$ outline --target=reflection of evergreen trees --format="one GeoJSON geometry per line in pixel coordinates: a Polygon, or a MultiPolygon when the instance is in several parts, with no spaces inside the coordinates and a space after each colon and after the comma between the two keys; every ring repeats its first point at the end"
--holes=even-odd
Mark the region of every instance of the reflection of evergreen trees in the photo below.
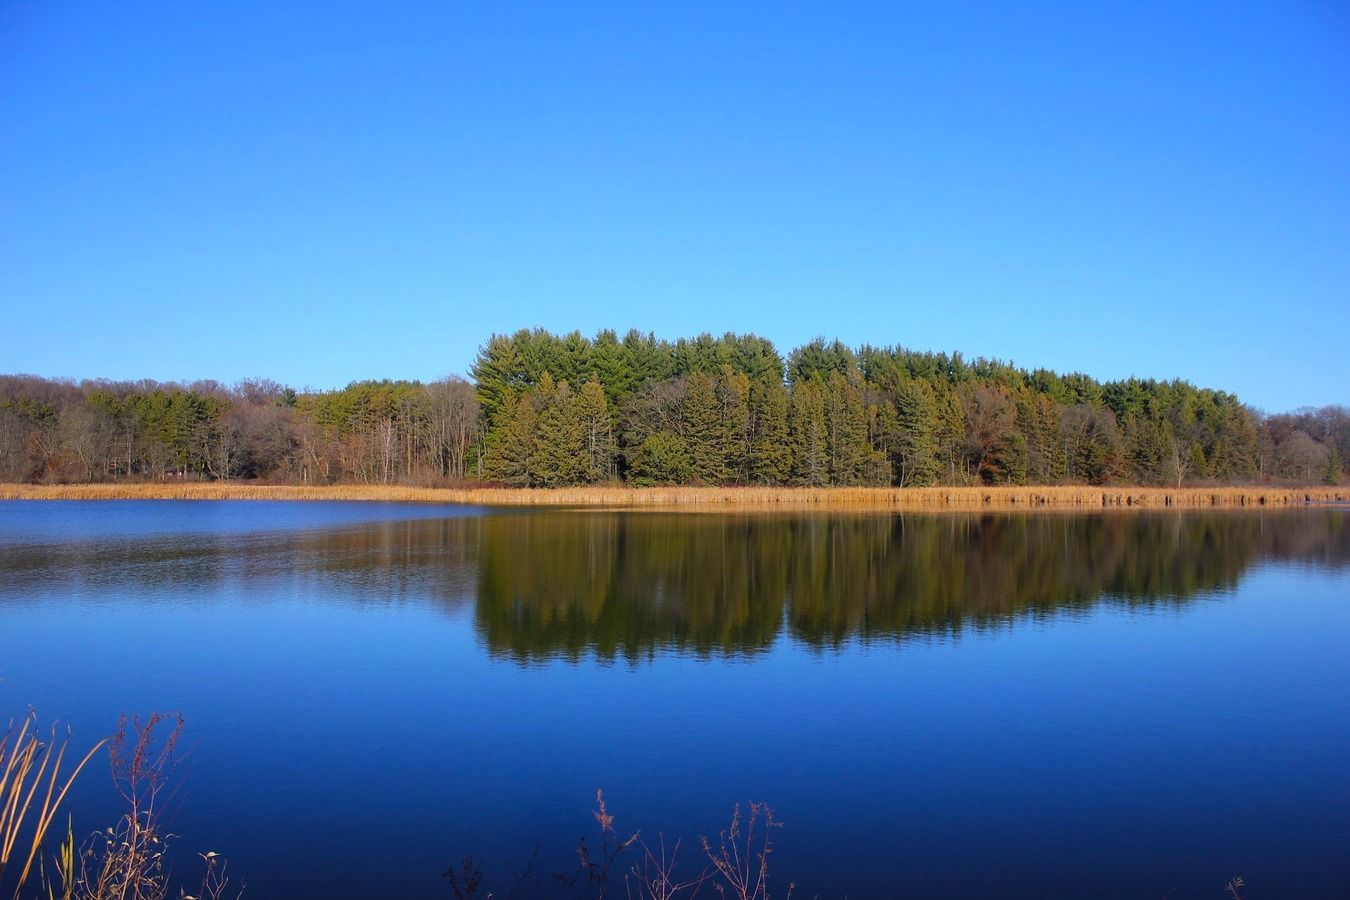
{"type": "Polygon", "coordinates": [[[894,640],[913,635],[945,633],[1110,601],[1136,606],[1184,602],[1203,593],[1231,589],[1251,566],[1267,560],[1336,567],[1350,562],[1350,528],[1343,510],[1308,510],[1270,513],[1107,513],[1095,515],[779,516],[537,511],[486,516],[406,520],[311,530],[137,537],[0,546],[0,602],[76,592],[110,599],[176,597],[203,587],[236,585],[261,603],[296,593],[347,602],[429,601],[455,607],[476,595],[476,625],[490,651],[523,661],[584,655],[639,660],[665,647],[708,655],[755,653],[769,647],[782,631],[811,646],[832,647],[854,639],[894,640]]]}
{"type": "Polygon", "coordinates": [[[548,513],[483,520],[477,616],[490,648],[521,658],[558,654],[575,658],[591,650],[605,657],[639,658],[659,646],[675,646],[705,652],[766,648],[781,627],[782,599],[788,587],[788,556],[775,531],[751,528],[746,519],[548,513]]]}
{"type": "Polygon", "coordinates": [[[996,623],[1023,614],[1049,614],[1065,608],[1086,608],[1106,598],[1134,606],[1184,602],[1202,593],[1233,588],[1247,568],[1267,557],[1337,565],[1350,561],[1350,535],[1339,512],[1313,512],[1284,515],[1202,514],[915,516],[802,517],[798,518],[585,513],[499,517],[483,520],[476,618],[491,650],[522,660],[595,653],[603,658],[638,659],[666,646],[706,653],[751,653],[766,648],[785,625],[794,638],[813,646],[832,647],[854,638],[895,639],[996,623]]]}

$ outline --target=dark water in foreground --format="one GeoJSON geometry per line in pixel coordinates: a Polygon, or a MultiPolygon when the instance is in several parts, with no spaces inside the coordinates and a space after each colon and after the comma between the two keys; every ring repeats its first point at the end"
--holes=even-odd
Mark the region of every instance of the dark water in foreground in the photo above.
{"type": "MultiPolygon", "coordinates": [[[[0,714],[19,715],[29,705],[72,725],[79,745],[110,732],[120,711],[182,710],[192,747],[171,822],[185,871],[197,849],[223,852],[253,898],[449,897],[439,872],[472,850],[496,876],[540,846],[546,864],[564,860],[577,836],[592,833],[592,796],[603,786],[619,826],[686,837],[685,857],[695,860],[694,837],[722,828],[734,800],[769,800],[784,823],[772,861],[777,897],[795,880],[798,896],[1218,897],[1230,876],[1243,875],[1254,898],[1350,896],[1350,511],[942,516],[768,517],[543,511],[493,512],[414,505],[166,502],[0,503],[0,714]]],[[[72,805],[78,832],[111,822],[118,810],[104,771],[84,777],[72,805]]]]}

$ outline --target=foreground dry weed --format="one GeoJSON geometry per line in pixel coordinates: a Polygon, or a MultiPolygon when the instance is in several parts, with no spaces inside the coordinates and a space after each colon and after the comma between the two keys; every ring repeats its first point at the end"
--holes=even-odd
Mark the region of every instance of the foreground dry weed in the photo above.
{"type": "MultiPolygon", "coordinates": [[[[602,792],[597,790],[593,817],[600,830],[600,843],[593,849],[583,836],[575,848],[576,863],[541,885],[535,874],[538,850],[505,893],[489,891],[483,897],[532,898],[546,894],[550,885],[563,896],[602,900],[621,891],[626,900],[693,900],[706,887],[725,900],[772,900],[769,884],[769,858],[773,849],[772,832],[781,826],[767,803],[750,803],[749,816],[743,816],[739,804],[734,807],[730,825],[720,832],[716,841],[700,837],[703,860],[693,868],[684,868],[680,861],[680,841],[667,845],[664,835],[658,835],[655,845],[648,844],[637,830],[626,836],[617,831],[602,792]],[[627,860],[635,852],[637,860],[627,860]]],[[[456,900],[473,900],[484,888],[483,868],[469,855],[458,869],[450,867],[443,874],[456,900]]],[[[795,886],[789,884],[784,897],[790,900],[795,886]]]]}
{"type": "MultiPolygon", "coordinates": [[[[168,900],[172,893],[164,856],[170,836],[163,831],[161,810],[165,792],[177,763],[177,752],[184,726],[182,715],[170,717],[155,713],[144,720],[123,716],[109,746],[113,781],[124,805],[124,814],[116,825],[92,836],[75,859],[73,834],[69,834],[59,859],[60,891],[49,890],[49,897],[65,900],[168,900]]],[[[225,861],[216,852],[200,853],[205,873],[195,895],[179,890],[180,900],[223,900],[229,885],[225,861]]]]}
{"type": "Polygon", "coordinates": [[[62,872],[63,896],[72,900],[165,900],[170,895],[163,861],[167,837],[160,827],[160,808],[162,796],[176,762],[176,750],[184,727],[181,716],[174,719],[166,736],[156,732],[166,717],[156,713],[146,720],[122,718],[110,745],[110,761],[114,783],[126,809],[118,824],[92,836],[79,855],[78,864],[73,873],[62,872]]]}

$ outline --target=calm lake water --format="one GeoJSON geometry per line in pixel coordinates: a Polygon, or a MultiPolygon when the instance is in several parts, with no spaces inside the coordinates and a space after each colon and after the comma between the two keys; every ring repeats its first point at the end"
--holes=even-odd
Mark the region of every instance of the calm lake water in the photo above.
{"type": "MultiPolygon", "coordinates": [[[[523,866],[538,845],[543,869],[561,867],[577,837],[593,834],[593,794],[603,787],[619,827],[683,837],[692,862],[696,837],[723,828],[734,801],[767,800],[784,823],[771,864],[776,897],[795,881],[798,897],[1219,897],[1230,876],[1243,875],[1254,898],[1350,896],[1350,512],[1339,508],[1284,512],[802,517],[465,509],[421,504],[149,502],[0,502],[0,713],[68,722],[80,746],[112,731],[120,712],[183,711],[190,749],[171,811],[181,871],[191,871],[195,850],[222,851],[252,898],[449,897],[440,872],[472,851],[503,893],[505,866],[523,866]]],[[[84,775],[71,805],[78,833],[112,822],[119,811],[105,769],[84,775]]]]}

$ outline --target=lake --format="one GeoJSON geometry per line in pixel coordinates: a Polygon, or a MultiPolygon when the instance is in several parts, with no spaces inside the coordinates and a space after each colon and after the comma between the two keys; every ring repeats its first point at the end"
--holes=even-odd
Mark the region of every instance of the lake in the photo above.
{"type": "MultiPolygon", "coordinates": [[[[577,837],[595,839],[594,796],[602,787],[618,828],[683,838],[682,858],[698,863],[697,837],[725,828],[733,802],[768,801],[781,823],[770,864],[774,896],[820,897],[1218,897],[1231,876],[1243,875],[1253,897],[1350,895],[1350,511],[1329,508],[1274,512],[991,515],[763,515],[484,509],[371,502],[0,502],[0,714],[68,723],[80,748],[113,731],[120,713],[182,711],[188,749],[169,811],[180,873],[192,872],[196,851],[221,851],[251,898],[450,897],[441,871],[473,853],[502,897],[532,854],[544,873],[565,866],[577,837]]],[[[114,821],[120,808],[102,763],[83,774],[68,808],[81,835],[114,821]]]]}

